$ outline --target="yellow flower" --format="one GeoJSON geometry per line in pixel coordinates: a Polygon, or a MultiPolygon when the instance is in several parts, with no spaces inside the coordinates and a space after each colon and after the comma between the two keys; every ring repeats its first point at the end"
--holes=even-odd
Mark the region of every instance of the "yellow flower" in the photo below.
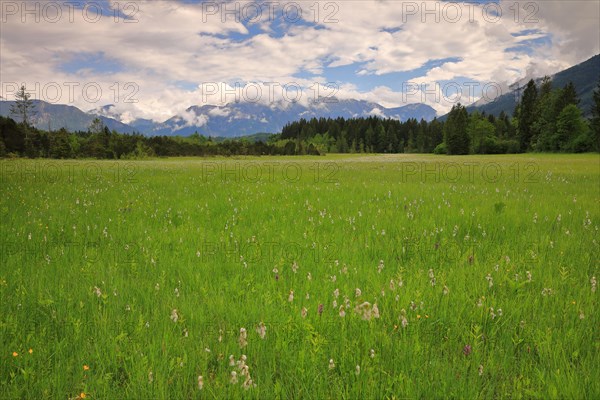
{"type": "Polygon", "coordinates": [[[421,317],[421,315],[417,315],[417,319],[420,319],[421,317]]]}
{"type": "Polygon", "coordinates": [[[12,353],[13,357],[18,357],[19,354],[16,352],[14,352],[12,353]]]}
{"type": "Polygon", "coordinates": [[[86,371],[90,369],[88,365],[84,365],[83,368],[84,371],[86,371]]]}
{"type": "Polygon", "coordinates": [[[32,354],[33,353],[33,349],[31,347],[28,352],[30,353],[28,354],[32,354]]]}
{"type": "Polygon", "coordinates": [[[79,396],[79,399],[85,399],[87,397],[85,393],[83,392],[81,392],[79,396]]]}

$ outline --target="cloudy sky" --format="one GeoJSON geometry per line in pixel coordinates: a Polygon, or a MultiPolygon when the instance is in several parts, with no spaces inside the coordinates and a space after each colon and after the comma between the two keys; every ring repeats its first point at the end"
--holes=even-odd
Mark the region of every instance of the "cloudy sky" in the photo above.
{"type": "Polygon", "coordinates": [[[600,2],[594,0],[576,1],[471,1],[467,3],[385,0],[355,1],[248,1],[204,2],[188,0],[150,1],[20,1],[0,0],[1,11],[0,38],[0,96],[12,101],[16,85],[25,84],[35,98],[57,103],[74,105],[86,111],[110,104],[125,122],[139,117],[163,121],[192,105],[221,104],[237,100],[285,105],[292,101],[308,102],[318,97],[354,98],[377,102],[389,108],[422,101],[444,114],[457,100],[468,104],[483,95],[492,98],[517,80],[554,73],[583,61],[600,52],[600,2]]]}

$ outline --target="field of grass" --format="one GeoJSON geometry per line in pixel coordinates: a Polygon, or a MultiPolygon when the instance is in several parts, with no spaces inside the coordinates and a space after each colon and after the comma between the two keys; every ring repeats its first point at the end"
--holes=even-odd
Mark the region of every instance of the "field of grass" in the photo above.
{"type": "Polygon", "coordinates": [[[378,156],[351,155],[295,158],[175,159],[131,162],[16,160],[0,161],[0,397],[41,399],[260,398],[362,399],[367,398],[600,398],[600,320],[597,285],[600,271],[600,160],[598,155],[537,155],[462,157],[406,155],[378,156]]]}

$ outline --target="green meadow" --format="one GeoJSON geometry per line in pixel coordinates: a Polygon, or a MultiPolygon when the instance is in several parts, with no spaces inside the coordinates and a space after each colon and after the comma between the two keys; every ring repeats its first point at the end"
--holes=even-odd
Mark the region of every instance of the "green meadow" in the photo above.
{"type": "Polygon", "coordinates": [[[524,155],[509,156],[337,155],[318,157],[197,158],[131,161],[0,160],[0,398],[61,399],[152,399],[251,398],[255,399],[600,398],[600,321],[597,284],[600,271],[600,159],[598,155],[524,155]]]}

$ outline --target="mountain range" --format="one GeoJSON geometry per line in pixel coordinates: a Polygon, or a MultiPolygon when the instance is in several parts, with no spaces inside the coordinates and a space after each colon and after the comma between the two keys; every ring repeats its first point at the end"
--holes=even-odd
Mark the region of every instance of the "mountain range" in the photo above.
{"type": "MultiPolygon", "coordinates": [[[[115,113],[113,104],[84,112],[75,107],[57,104],[52,104],[38,100],[34,101],[36,113],[32,120],[34,126],[41,129],[57,129],[64,127],[72,131],[86,131],[95,117],[100,118],[107,128],[123,133],[139,132],[147,136],[188,136],[196,132],[212,137],[236,137],[245,136],[261,132],[266,133],[278,133],[287,123],[303,118],[339,118],[366,117],[372,115],[404,121],[411,118],[430,121],[436,117],[436,111],[426,104],[411,104],[396,108],[387,108],[375,103],[358,100],[344,100],[331,98],[326,102],[321,102],[306,106],[295,103],[278,103],[268,106],[255,103],[232,103],[222,106],[209,105],[188,107],[184,113],[172,117],[160,124],[147,119],[138,119],[126,124],[119,121],[120,115],[115,113]]],[[[0,101],[0,116],[10,116],[10,109],[15,101],[0,101]]]]}
{"type": "MultiPolygon", "coordinates": [[[[600,55],[597,55],[584,62],[550,76],[553,88],[562,88],[572,80],[580,100],[579,106],[585,116],[590,116],[593,100],[593,92],[597,84],[600,77],[600,55]]],[[[466,107],[469,113],[476,110],[497,116],[503,111],[508,115],[512,115],[516,106],[518,100],[521,96],[529,79],[523,79],[510,86],[511,91],[502,95],[490,102],[482,104],[478,102],[466,107]]],[[[543,77],[539,77],[534,80],[539,87],[543,77]]]]}
{"type": "MultiPolygon", "coordinates": [[[[206,136],[219,137],[235,137],[246,136],[258,133],[278,133],[287,123],[304,118],[346,118],[376,116],[404,121],[411,118],[430,121],[436,117],[436,111],[426,104],[418,103],[395,108],[386,108],[377,103],[360,100],[330,98],[325,101],[316,102],[306,106],[296,103],[283,102],[266,105],[245,102],[233,103],[221,106],[211,105],[191,106],[182,113],[159,123],[146,119],[137,119],[126,124],[122,122],[122,116],[115,112],[115,105],[108,105],[85,112],[73,106],[54,104],[34,99],[36,113],[31,122],[38,128],[48,130],[55,130],[63,127],[71,131],[86,131],[95,118],[100,118],[106,127],[121,133],[132,133],[136,132],[149,136],[188,136],[196,132],[206,136]]],[[[589,115],[593,99],[592,95],[600,76],[600,55],[596,55],[588,60],[551,76],[554,88],[562,88],[571,80],[574,84],[581,101],[580,106],[585,115],[589,115]]],[[[511,91],[500,96],[493,101],[485,103],[481,100],[466,107],[469,112],[477,110],[498,116],[502,111],[511,115],[527,81],[524,79],[510,86],[511,91]]],[[[10,116],[10,109],[15,101],[0,101],[0,116],[10,116]]],[[[542,81],[540,76],[536,82],[542,81]]],[[[440,120],[446,119],[443,115],[440,120]]]]}

